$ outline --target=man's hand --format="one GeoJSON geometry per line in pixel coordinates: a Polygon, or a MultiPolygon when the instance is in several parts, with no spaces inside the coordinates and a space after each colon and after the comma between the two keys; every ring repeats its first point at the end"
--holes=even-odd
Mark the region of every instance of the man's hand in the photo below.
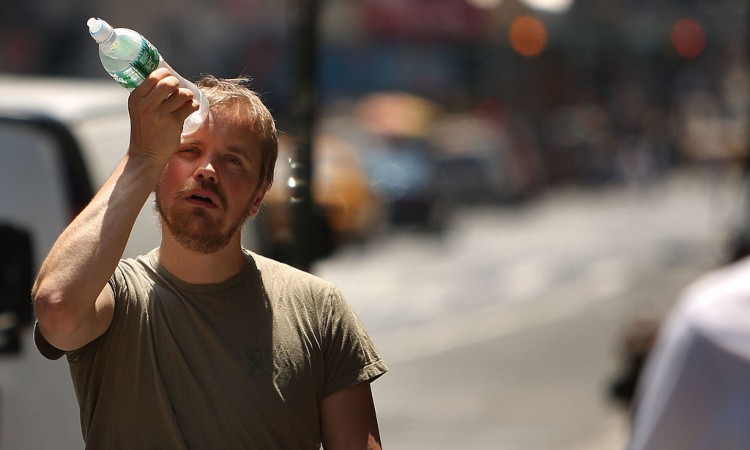
{"type": "Polygon", "coordinates": [[[198,109],[198,104],[190,90],[179,87],[179,81],[167,68],[158,68],[138,87],[131,92],[128,103],[131,125],[129,156],[133,158],[144,158],[154,165],[163,166],[178,147],[184,120],[193,112],[198,109]]]}

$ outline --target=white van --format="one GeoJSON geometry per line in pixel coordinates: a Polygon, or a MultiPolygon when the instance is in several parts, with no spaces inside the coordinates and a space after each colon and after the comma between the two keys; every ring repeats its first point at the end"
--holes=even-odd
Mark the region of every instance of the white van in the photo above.
{"type": "MultiPolygon", "coordinates": [[[[113,170],[126,150],[129,134],[127,107],[128,91],[109,80],[93,80],[21,77],[0,75],[0,250],[4,251],[0,263],[0,408],[0,450],[83,449],[76,399],[65,359],[52,362],[43,359],[33,347],[30,324],[31,320],[30,284],[44,258],[61,231],[87,203],[113,170]]],[[[158,245],[160,229],[150,200],[142,209],[126,248],[125,257],[144,253],[158,245]]],[[[246,232],[246,246],[256,249],[252,241],[254,234],[246,232]]]]}

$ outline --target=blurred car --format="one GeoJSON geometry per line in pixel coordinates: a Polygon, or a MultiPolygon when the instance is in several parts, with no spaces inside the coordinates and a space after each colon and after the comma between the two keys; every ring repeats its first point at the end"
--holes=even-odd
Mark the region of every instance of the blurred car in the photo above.
{"type": "MultiPolygon", "coordinates": [[[[382,220],[382,205],[370,187],[364,165],[358,154],[350,144],[334,134],[322,132],[317,137],[313,146],[313,169],[312,194],[315,232],[318,257],[325,255],[342,245],[366,240],[376,232],[382,220]]],[[[291,165],[294,158],[294,143],[291,138],[282,135],[279,144],[279,155],[274,176],[274,183],[266,196],[263,207],[258,217],[260,233],[265,237],[260,244],[265,252],[282,260],[288,259],[292,240],[292,189],[290,185],[291,165]]]]}
{"type": "Polygon", "coordinates": [[[533,151],[527,148],[522,151],[516,147],[519,143],[514,143],[505,124],[484,115],[474,114],[455,114],[442,117],[431,129],[430,139],[436,149],[441,182],[444,187],[446,195],[455,203],[466,204],[493,204],[501,202],[514,202],[528,197],[538,189],[539,181],[539,168],[533,151]]]}
{"type": "Polygon", "coordinates": [[[434,151],[426,140],[420,138],[400,137],[390,137],[382,140],[381,145],[367,148],[362,154],[373,191],[386,205],[388,225],[395,227],[415,226],[422,230],[441,231],[447,222],[444,190],[445,186],[439,176],[438,165],[434,151]]]}
{"type": "MultiPolygon", "coordinates": [[[[3,364],[2,403],[0,413],[1,427],[14,433],[3,433],[3,445],[9,448],[81,448],[82,442],[76,418],[77,407],[74,397],[60,394],[71,389],[66,367],[38,363],[41,357],[28,355],[35,350],[23,346],[32,342],[30,324],[33,319],[30,294],[32,280],[48,251],[63,229],[86,204],[111,172],[127,148],[129,129],[127,110],[127,91],[109,80],[96,81],[0,75],[0,154],[4,158],[0,168],[0,246],[3,250],[3,259],[0,265],[0,329],[3,335],[1,350],[6,354],[3,364]],[[23,425],[31,422],[51,424],[66,422],[66,427],[53,434],[23,432],[33,429],[23,425]],[[39,380],[44,401],[37,403],[28,391],[29,379],[39,380]],[[47,378],[47,374],[56,374],[54,379],[47,378]]],[[[158,246],[158,229],[151,205],[146,205],[138,218],[126,251],[130,255],[158,246]]]]}
{"type": "Polygon", "coordinates": [[[450,209],[445,194],[445,187],[439,169],[436,150],[427,136],[429,129],[439,112],[437,105],[426,99],[405,92],[382,92],[366,96],[359,101],[356,109],[359,120],[364,131],[370,135],[363,147],[359,149],[373,191],[385,204],[389,224],[397,227],[407,225],[416,226],[422,230],[442,231],[447,223],[450,209]]]}
{"type": "Polygon", "coordinates": [[[0,77],[0,143],[4,164],[0,165],[0,240],[7,253],[2,272],[3,291],[23,292],[21,301],[5,296],[2,308],[6,319],[14,315],[18,320],[14,327],[7,326],[13,321],[5,320],[7,332],[16,331],[31,321],[30,283],[43,259],[62,230],[87,203],[95,190],[112,170],[127,146],[129,124],[126,109],[127,91],[112,83],[6,76],[0,77]],[[29,284],[19,291],[15,283],[29,284]]]}

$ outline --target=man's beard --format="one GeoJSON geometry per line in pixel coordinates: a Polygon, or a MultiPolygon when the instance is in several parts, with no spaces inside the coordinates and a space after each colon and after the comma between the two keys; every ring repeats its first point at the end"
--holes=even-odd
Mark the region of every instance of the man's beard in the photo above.
{"type": "MultiPolygon", "coordinates": [[[[222,233],[221,223],[210,216],[208,212],[199,207],[195,207],[184,213],[176,213],[174,206],[168,214],[163,211],[158,192],[158,186],[155,198],[155,207],[172,235],[178,243],[188,250],[203,254],[213,254],[226,246],[238,230],[244,223],[248,216],[243,214],[239,217],[222,233]]],[[[215,190],[208,186],[196,183],[182,188],[176,195],[176,199],[183,198],[186,193],[194,189],[199,188],[210,190],[220,199],[222,206],[226,206],[226,199],[215,190]]]]}

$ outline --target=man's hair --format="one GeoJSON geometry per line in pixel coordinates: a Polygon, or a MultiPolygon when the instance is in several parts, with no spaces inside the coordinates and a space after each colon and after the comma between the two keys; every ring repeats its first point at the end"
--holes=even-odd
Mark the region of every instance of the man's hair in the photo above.
{"type": "Polygon", "coordinates": [[[275,165],[278,154],[278,141],[277,132],[274,120],[270,112],[262,102],[258,94],[248,87],[249,79],[245,78],[224,79],[209,75],[200,79],[196,84],[207,97],[211,108],[218,107],[227,113],[232,115],[242,126],[247,128],[260,146],[261,155],[260,168],[260,182],[258,189],[269,189],[273,182],[275,165]]]}

